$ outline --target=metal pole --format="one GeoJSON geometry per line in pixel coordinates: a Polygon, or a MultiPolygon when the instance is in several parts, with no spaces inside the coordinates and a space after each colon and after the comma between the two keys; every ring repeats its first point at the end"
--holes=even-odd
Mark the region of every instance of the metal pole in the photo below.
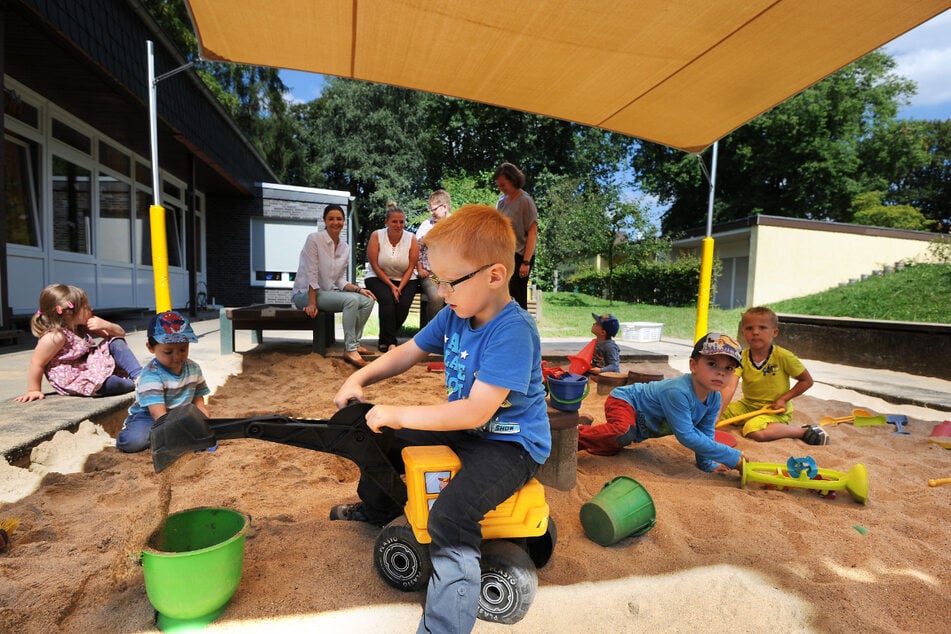
{"type": "Polygon", "coordinates": [[[702,242],[702,249],[700,275],[697,305],[697,313],[694,338],[695,342],[708,332],[708,319],[712,281],[712,275],[714,248],[714,241],[712,237],[713,212],[714,206],[716,172],[718,148],[718,142],[714,142],[713,147],[711,169],[708,175],[709,187],[706,235],[702,242]]]}
{"type": "Polygon", "coordinates": [[[158,152],[157,125],[157,82],[155,77],[154,58],[154,48],[153,41],[147,41],[148,57],[149,115],[149,121],[151,152],[151,158],[153,193],[153,206],[161,206],[160,195],[161,190],[160,186],[158,152]]]}
{"type": "Polygon", "coordinates": [[[159,172],[157,129],[157,83],[154,70],[154,48],[153,43],[150,39],[147,43],[148,55],[149,105],[151,154],[153,183],[153,204],[149,208],[152,254],[153,278],[156,312],[161,313],[172,309],[169,280],[165,210],[160,204],[161,188],[159,172]]]}
{"type": "Polygon", "coordinates": [[[153,204],[150,208],[150,220],[154,290],[157,314],[172,309],[169,279],[165,210],[161,205],[161,184],[159,174],[157,118],[157,86],[158,82],[191,67],[194,63],[189,63],[156,77],[154,66],[154,43],[147,39],[147,46],[149,94],[149,118],[153,192],[153,204]]]}

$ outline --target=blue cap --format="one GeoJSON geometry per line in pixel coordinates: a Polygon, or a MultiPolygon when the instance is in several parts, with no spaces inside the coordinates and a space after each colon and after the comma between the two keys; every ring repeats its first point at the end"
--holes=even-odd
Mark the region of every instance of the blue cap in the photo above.
{"type": "Polygon", "coordinates": [[[160,344],[185,343],[197,343],[198,339],[190,325],[188,319],[177,311],[167,311],[153,316],[149,322],[147,332],[149,338],[160,344]]]}
{"type": "Polygon", "coordinates": [[[695,345],[692,356],[703,356],[724,355],[734,359],[739,365],[742,361],[742,346],[732,337],[725,334],[715,332],[711,332],[699,339],[695,345]]]}
{"type": "Polygon", "coordinates": [[[593,318],[605,331],[610,338],[616,336],[620,328],[619,320],[611,314],[599,315],[592,313],[593,318]]]}

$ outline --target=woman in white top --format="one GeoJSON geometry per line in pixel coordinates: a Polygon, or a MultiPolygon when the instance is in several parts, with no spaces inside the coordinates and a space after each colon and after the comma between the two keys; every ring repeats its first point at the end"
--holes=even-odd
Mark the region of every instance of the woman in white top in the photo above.
{"type": "Polygon", "coordinates": [[[345,221],[344,212],[339,205],[331,204],[326,207],[323,214],[325,229],[308,235],[300,255],[299,265],[293,289],[292,302],[313,319],[320,310],[342,313],[344,340],[346,351],[343,358],[348,362],[360,368],[368,363],[360,355],[370,353],[360,345],[364,327],[372,311],[375,299],[372,292],[348,281],[346,275],[350,252],[349,245],[340,237],[345,221]]]}
{"type": "Polygon", "coordinates": [[[377,297],[380,330],[378,346],[382,353],[396,347],[398,331],[405,321],[418,288],[416,269],[419,253],[416,237],[405,229],[405,213],[393,203],[387,205],[385,227],[372,233],[367,246],[368,268],[364,284],[377,297]]]}

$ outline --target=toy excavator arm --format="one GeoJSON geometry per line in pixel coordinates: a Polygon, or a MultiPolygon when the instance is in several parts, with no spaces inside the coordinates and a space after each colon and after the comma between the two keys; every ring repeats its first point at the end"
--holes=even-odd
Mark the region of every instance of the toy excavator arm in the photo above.
{"type": "Polygon", "coordinates": [[[394,440],[392,429],[377,435],[366,426],[365,414],[374,405],[366,403],[357,403],[344,408],[335,413],[329,421],[296,419],[281,415],[254,416],[240,419],[209,419],[196,407],[189,405],[174,409],[155,423],[150,434],[154,470],[158,474],[185,454],[210,448],[219,440],[251,438],[334,454],[351,460],[359,467],[363,476],[371,479],[402,507],[406,500],[406,488],[396,469],[386,456],[394,440]]]}

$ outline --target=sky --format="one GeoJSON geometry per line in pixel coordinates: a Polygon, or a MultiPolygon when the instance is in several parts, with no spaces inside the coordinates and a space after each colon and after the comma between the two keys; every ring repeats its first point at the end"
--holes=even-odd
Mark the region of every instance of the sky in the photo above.
{"type": "MultiPolygon", "coordinates": [[[[951,9],[916,28],[886,45],[883,49],[897,60],[897,73],[918,83],[918,93],[912,100],[911,104],[900,109],[899,116],[903,118],[951,120],[951,9]]],[[[287,99],[293,102],[307,102],[319,97],[326,82],[323,75],[286,70],[281,70],[280,75],[285,84],[291,89],[287,99]]]]}

